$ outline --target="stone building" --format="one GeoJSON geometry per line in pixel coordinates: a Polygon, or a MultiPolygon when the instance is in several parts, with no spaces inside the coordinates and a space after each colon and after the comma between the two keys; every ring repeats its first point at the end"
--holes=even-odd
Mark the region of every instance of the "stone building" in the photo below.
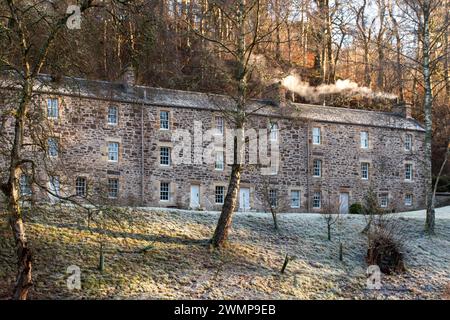
{"type": "MultiPolygon", "coordinates": [[[[121,205],[188,208],[220,210],[225,194],[230,171],[229,158],[223,146],[208,140],[208,129],[213,130],[209,136],[227,136],[231,129],[224,109],[232,108],[232,100],[225,96],[140,86],[133,84],[134,78],[126,74],[127,81],[115,83],[74,78],[65,78],[54,81],[48,76],[41,76],[36,98],[51,129],[47,141],[47,155],[63,164],[59,173],[56,169],[42,178],[52,181],[49,185],[54,192],[80,198],[89,195],[100,201],[106,201],[121,205]],[[174,139],[175,135],[190,145],[191,152],[183,163],[175,163],[180,142],[174,139]],[[213,160],[208,163],[195,158],[195,148],[204,150],[210,145],[213,160]]],[[[272,100],[255,100],[250,103],[252,111],[246,133],[252,130],[260,135],[248,138],[245,159],[249,158],[249,150],[257,144],[259,153],[264,139],[279,146],[278,170],[274,162],[257,165],[246,165],[241,181],[239,196],[240,211],[266,210],[271,202],[284,212],[319,212],[330,203],[337,204],[344,213],[352,203],[362,202],[370,187],[378,197],[380,206],[397,210],[409,210],[424,207],[425,181],[423,166],[424,130],[411,116],[409,106],[402,104],[394,106],[391,113],[358,110],[294,103],[284,100],[285,94],[280,89],[272,100]],[[268,129],[265,138],[259,133],[261,129],[268,129]],[[266,167],[266,174],[261,174],[262,167],[266,167]]],[[[28,189],[24,178],[24,194],[37,199],[49,199],[41,191],[28,189]]]]}

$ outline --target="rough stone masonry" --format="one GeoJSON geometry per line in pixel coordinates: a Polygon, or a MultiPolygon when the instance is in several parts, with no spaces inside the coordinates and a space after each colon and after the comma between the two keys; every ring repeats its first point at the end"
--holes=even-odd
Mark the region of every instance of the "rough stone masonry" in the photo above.
{"type": "MultiPolygon", "coordinates": [[[[225,136],[232,130],[223,109],[232,108],[232,99],[225,96],[141,86],[135,85],[133,76],[125,74],[126,81],[118,83],[64,77],[56,81],[50,76],[41,75],[36,91],[36,102],[49,128],[48,137],[56,139],[59,149],[48,163],[55,163],[53,169],[37,172],[37,178],[55,191],[74,198],[92,197],[95,201],[123,205],[130,205],[220,210],[231,169],[228,165],[223,145],[216,145],[216,160],[211,163],[173,163],[170,154],[176,143],[173,139],[174,131],[181,130],[191,137],[191,150],[208,146],[211,141],[196,141],[193,122],[201,122],[203,132],[211,129],[225,136]],[[57,181],[57,185],[49,184],[49,180],[57,181]]],[[[416,209],[424,207],[425,181],[423,166],[424,129],[411,115],[408,105],[396,105],[390,113],[358,110],[293,103],[285,100],[283,91],[276,101],[251,100],[249,108],[254,111],[246,128],[267,129],[267,141],[277,140],[279,147],[279,168],[268,175],[261,174],[261,165],[246,165],[242,178],[239,196],[240,211],[267,210],[271,204],[284,212],[318,212],[333,205],[346,213],[350,205],[356,202],[361,203],[370,188],[375,192],[381,207],[396,211],[416,209]]],[[[39,188],[33,186],[23,195],[37,201],[55,201],[39,188]]],[[[12,93],[4,93],[1,103],[5,106],[15,102],[5,99],[12,93]]],[[[254,138],[248,140],[246,152],[257,142],[254,138]]],[[[3,93],[15,90],[3,87],[3,93]]]]}

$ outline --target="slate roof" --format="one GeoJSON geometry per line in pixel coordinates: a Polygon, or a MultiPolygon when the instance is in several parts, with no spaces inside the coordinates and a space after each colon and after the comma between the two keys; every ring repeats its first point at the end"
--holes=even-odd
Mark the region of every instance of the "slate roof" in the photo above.
{"type": "MultiPolygon", "coordinates": [[[[229,96],[196,92],[141,86],[128,87],[124,84],[104,81],[83,79],[83,78],[64,77],[55,81],[50,75],[40,75],[36,91],[73,95],[89,98],[106,99],[148,105],[187,108],[193,108],[217,110],[223,108],[233,108],[234,102],[229,96]]],[[[308,104],[288,103],[297,116],[307,120],[351,124],[375,126],[420,131],[426,131],[415,119],[408,119],[394,113],[362,110],[308,104]]],[[[249,110],[258,110],[257,114],[287,117],[291,115],[279,111],[280,107],[271,100],[251,100],[249,110]]]]}

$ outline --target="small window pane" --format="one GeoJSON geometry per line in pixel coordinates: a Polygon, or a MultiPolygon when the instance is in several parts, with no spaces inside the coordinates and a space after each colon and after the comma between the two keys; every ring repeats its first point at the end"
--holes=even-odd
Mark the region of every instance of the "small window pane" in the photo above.
{"type": "Polygon", "coordinates": [[[87,187],[86,178],[82,177],[78,177],[76,180],[76,195],[80,197],[85,197],[87,192],[87,187]]]}
{"type": "Polygon", "coordinates": [[[405,205],[407,206],[411,206],[412,204],[412,194],[406,194],[405,199],[405,205]]]}
{"type": "Polygon", "coordinates": [[[405,164],[405,180],[412,180],[412,164],[405,164]]]}
{"type": "Polygon", "coordinates": [[[58,139],[56,138],[48,138],[48,153],[50,157],[57,157],[58,155],[58,139]]]}
{"type": "Polygon", "coordinates": [[[21,196],[28,196],[32,194],[31,183],[30,178],[28,175],[22,174],[19,179],[19,187],[21,196]]]}
{"type": "Polygon", "coordinates": [[[381,195],[380,196],[380,206],[384,208],[388,206],[388,196],[387,194],[383,194],[381,195]]]}
{"type": "Polygon", "coordinates": [[[319,192],[315,192],[313,196],[313,208],[321,208],[321,193],[319,192]]]}
{"type": "Polygon", "coordinates": [[[294,208],[299,208],[300,206],[300,191],[295,190],[291,191],[291,207],[294,208]]]}
{"type": "Polygon", "coordinates": [[[223,170],[224,168],[224,152],[222,151],[218,151],[217,153],[216,151],[215,168],[217,170],[223,170]]]}
{"type": "Polygon", "coordinates": [[[109,143],[108,144],[108,160],[112,162],[116,162],[118,161],[119,149],[119,144],[115,142],[111,142],[109,143]]]}
{"type": "Polygon", "coordinates": [[[169,183],[165,182],[161,182],[160,187],[160,200],[163,201],[169,201],[169,183]]]}
{"type": "Polygon", "coordinates": [[[167,111],[161,111],[160,114],[160,129],[163,130],[168,130],[169,128],[169,112],[167,111]]]}
{"type": "Polygon", "coordinates": [[[224,187],[222,186],[216,186],[215,189],[215,203],[218,204],[223,204],[224,202],[224,187]]]}
{"type": "Polygon", "coordinates": [[[405,138],[405,150],[408,151],[412,150],[412,136],[411,134],[407,134],[405,138]]]}
{"type": "Polygon", "coordinates": [[[117,124],[118,122],[118,108],[115,106],[109,106],[108,111],[108,124],[117,124]]]}
{"type": "Polygon", "coordinates": [[[52,98],[51,99],[47,99],[47,117],[57,119],[59,116],[59,112],[58,99],[52,98]]]}
{"type": "Polygon", "coordinates": [[[273,189],[270,189],[269,192],[269,203],[271,207],[277,207],[278,203],[277,190],[273,189]]]}
{"type": "Polygon", "coordinates": [[[369,163],[363,163],[365,162],[361,163],[361,178],[365,180],[367,180],[369,177],[369,163]]]}
{"type": "Polygon", "coordinates": [[[370,146],[369,145],[368,132],[361,132],[361,148],[366,149],[370,146]]]}
{"type": "Polygon", "coordinates": [[[317,159],[313,161],[313,176],[316,177],[321,177],[321,169],[322,161],[317,159]]]}
{"type": "Polygon", "coordinates": [[[223,134],[224,132],[224,122],[223,117],[217,116],[216,118],[215,116],[216,124],[216,133],[219,134],[223,134]]]}
{"type": "Polygon", "coordinates": [[[279,129],[278,128],[278,124],[276,123],[271,123],[270,126],[270,140],[273,141],[277,141],[278,139],[278,133],[279,129]]]}
{"type": "Polygon", "coordinates": [[[118,196],[119,187],[119,183],[118,179],[114,178],[110,178],[109,180],[108,178],[108,196],[111,198],[117,198],[118,196]]]}
{"type": "Polygon", "coordinates": [[[163,165],[167,166],[170,165],[170,148],[168,147],[161,147],[160,150],[160,164],[163,165]]]}
{"type": "Polygon", "coordinates": [[[319,128],[313,128],[313,144],[321,144],[321,129],[319,128]]]}

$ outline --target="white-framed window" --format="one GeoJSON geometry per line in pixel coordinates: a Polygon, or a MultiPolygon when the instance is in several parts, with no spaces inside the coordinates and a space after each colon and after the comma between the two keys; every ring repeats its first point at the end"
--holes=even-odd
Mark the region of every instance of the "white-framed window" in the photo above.
{"type": "Polygon", "coordinates": [[[224,121],[223,117],[219,116],[216,116],[215,119],[215,124],[216,134],[221,135],[223,135],[224,131],[224,121]]]}
{"type": "Polygon", "coordinates": [[[360,132],[360,147],[363,149],[368,149],[369,147],[369,133],[367,131],[364,131],[360,132]]]}
{"type": "Polygon", "coordinates": [[[161,182],[160,185],[160,201],[169,201],[169,183],[167,182],[161,182]]]}
{"type": "Polygon", "coordinates": [[[160,165],[165,166],[169,166],[170,164],[170,148],[168,147],[160,147],[160,165]]]}
{"type": "Polygon", "coordinates": [[[108,124],[113,125],[117,125],[118,123],[118,110],[117,106],[109,106],[108,109],[108,124]]]}
{"type": "Polygon", "coordinates": [[[76,196],[81,197],[86,197],[87,191],[87,181],[85,177],[77,177],[76,180],[75,186],[76,192],[76,196]]]}
{"type": "Polygon", "coordinates": [[[119,189],[119,180],[116,178],[109,178],[108,181],[108,194],[109,198],[116,198],[118,197],[119,189]]]}
{"type": "Polygon", "coordinates": [[[388,194],[385,193],[380,195],[380,207],[385,208],[388,206],[388,194]]]}
{"type": "Polygon", "coordinates": [[[118,162],[119,152],[119,143],[115,142],[109,142],[108,145],[108,161],[113,162],[118,162]]]}
{"type": "Polygon", "coordinates": [[[49,195],[52,202],[55,202],[59,200],[60,194],[60,181],[59,176],[50,176],[49,179],[49,195]]]}
{"type": "Polygon", "coordinates": [[[411,164],[405,164],[405,180],[410,181],[412,180],[413,174],[413,165],[411,164]]]}
{"type": "Polygon", "coordinates": [[[412,206],[413,199],[413,195],[411,194],[406,194],[405,197],[405,206],[412,206]]]}
{"type": "Polygon", "coordinates": [[[47,139],[48,149],[48,153],[49,157],[57,157],[58,155],[59,143],[57,138],[51,137],[47,139]]]}
{"type": "Polygon", "coordinates": [[[224,169],[224,152],[222,151],[216,151],[215,156],[215,169],[219,171],[225,170],[224,169]]]}
{"type": "Polygon", "coordinates": [[[269,203],[271,207],[277,207],[278,203],[277,189],[270,189],[269,192],[269,203]]]}
{"type": "Polygon", "coordinates": [[[59,115],[59,103],[57,98],[51,98],[47,99],[47,117],[51,119],[58,119],[59,115]]]}
{"type": "Polygon", "coordinates": [[[321,143],[321,129],[317,127],[314,127],[312,128],[313,144],[318,145],[322,144],[321,143]]]}
{"type": "Polygon", "coordinates": [[[370,179],[369,178],[369,163],[365,162],[362,162],[361,165],[361,179],[366,180],[370,179]]]}
{"type": "Polygon", "coordinates": [[[412,134],[406,134],[405,138],[404,147],[406,151],[410,151],[412,150],[413,138],[412,134]]]}
{"type": "Polygon", "coordinates": [[[291,208],[300,208],[300,191],[298,190],[291,190],[291,208]]]}
{"type": "Polygon", "coordinates": [[[223,204],[224,202],[224,193],[225,187],[223,186],[216,186],[215,189],[215,203],[218,204],[223,204]]]}
{"type": "Polygon", "coordinates": [[[26,175],[27,174],[22,174],[19,179],[19,183],[20,195],[23,196],[28,196],[32,195],[31,182],[30,176],[26,175]]]}
{"type": "Polygon", "coordinates": [[[277,141],[278,139],[278,133],[279,131],[278,124],[274,122],[271,122],[270,125],[270,140],[273,141],[277,141]]]}
{"type": "Polygon", "coordinates": [[[316,177],[321,177],[322,173],[322,160],[318,159],[314,159],[313,162],[313,176],[316,177]]]}
{"type": "Polygon", "coordinates": [[[318,209],[322,208],[321,207],[321,192],[314,192],[313,197],[313,208],[318,209]]]}
{"type": "Polygon", "coordinates": [[[160,130],[169,130],[170,126],[169,121],[169,111],[160,111],[160,130]]]}

